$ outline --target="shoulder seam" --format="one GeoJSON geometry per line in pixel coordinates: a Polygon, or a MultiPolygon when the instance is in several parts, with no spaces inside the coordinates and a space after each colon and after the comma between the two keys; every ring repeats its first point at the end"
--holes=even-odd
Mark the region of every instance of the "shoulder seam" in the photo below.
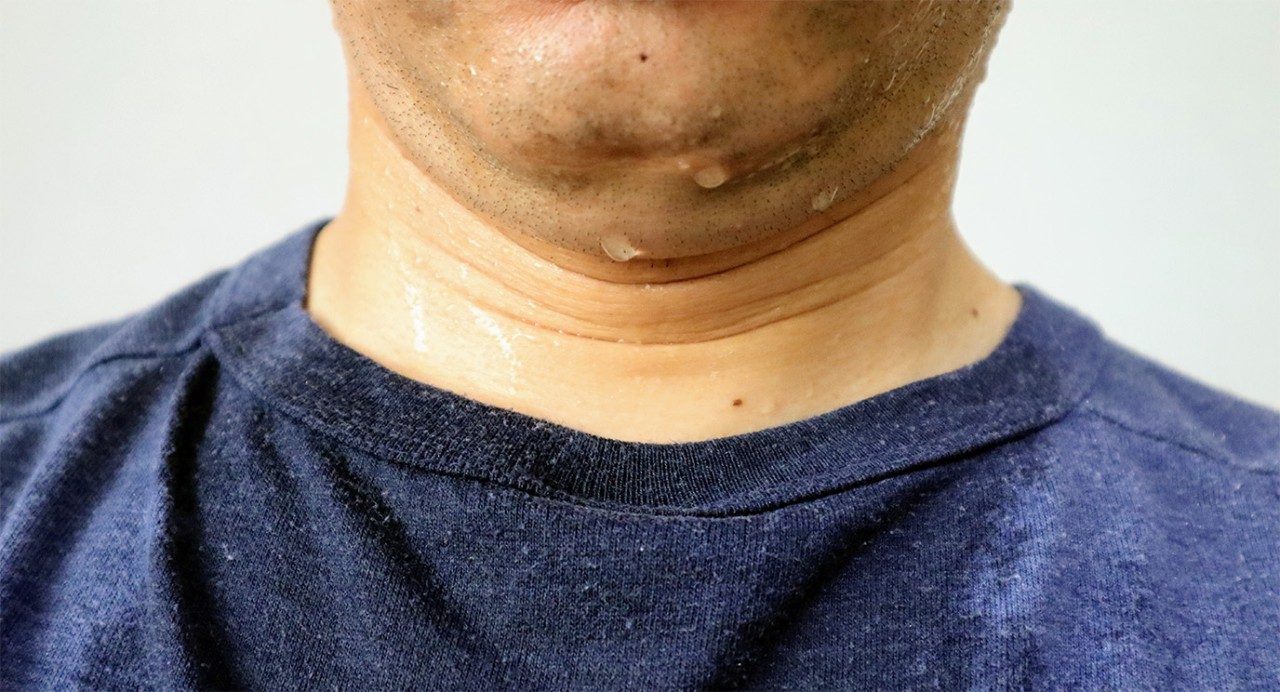
{"type": "Polygon", "coordinates": [[[40,416],[52,412],[69,396],[81,378],[100,366],[119,361],[134,360],[155,360],[186,355],[198,349],[205,340],[205,336],[209,333],[288,308],[287,302],[282,304],[271,304],[259,310],[239,316],[222,324],[212,324],[207,321],[203,321],[185,343],[181,343],[169,349],[108,354],[85,365],[69,378],[62,390],[45,405],[35,410],[22,411],[8,416],[0,415],[0,425],[40,416]]]}
{"type": "Polygon", "coordinates": [[[1091,405],[1080,406],[1080,411],[1128,432],[1190,452],[1227,466],[1251,473],[1271,477],[1280,476],[1280,470],[1247,466],[1234,462],[1228,457],[1183,440],[1151,430],[1135,426],[1130,423],[1123,421],[1091,405]]]}
{"type": "Polygon", "coordinates": [[[174,350],[145,352],[129,352],[107,355],[88,364],[76,372],[58,394],[48,404],[35,410],[22,411],[9,416],[0,416],[0,424],[6,424],[44,415],[57,409],[70,394],[83,377],[100,366],[119,361],[136,360],[140,361],[155,360],[180,356],[192,352],[200,346],[204,331],[200,330],[188,344],[174,350]]]}
{"type": "MultiPolygon", "coordinates": [[[[39,393],[30,400],[14,405],[12,413],[0,412],[0,425],[44,415],[58,408],[86,375],[101,366],[116,362],[135,360],[140,361],[178,357],[191,353],[207,342],[208,335],[224,328],[257,318],[262,315],[286,309],[299,296],[291,295],[246,305],[244,314],[227,314],[231,294],[242,277],[246,265],[266,252],[262,250],[244,262],[214,272],[197,283],[211,281],[205,304],[192,315],[192,322],[185,332],[170,339],[156,343],[135,345],[138,350],[123,350],[113,353],[109,348],[65,377],[42,404],[39,393]]],[[[96,347],[104,346],[120,330],[128,329],[132,319],[146,313],[145,310],[121,321],[96,347]]],[[[315,233],[329,220],[325,219],[307,226],[309,239],[313,241],[315,233]]],[[[314,243],[308,242],[308,254],[314,243]]]]}

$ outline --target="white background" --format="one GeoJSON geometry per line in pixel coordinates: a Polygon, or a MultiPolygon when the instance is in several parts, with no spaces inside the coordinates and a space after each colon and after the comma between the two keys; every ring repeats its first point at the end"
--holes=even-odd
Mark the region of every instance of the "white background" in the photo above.
{"type": "MultiPolygon", "coordinates": [[[[1253,400],[1280,406],[1280,2],[1025,0],[1016,4],[975,105],[966,142],[956,211],[963,233],[981,256],[1006,279],[1029,281],[1093,317],[1114,337],[1184,372],[1253,400]]],[[[340,51],[324,0],[0,0],[0,350],[10,350],[57,331],[131,312],[339,207],[345,177],[345,89],[340,51]]]]}

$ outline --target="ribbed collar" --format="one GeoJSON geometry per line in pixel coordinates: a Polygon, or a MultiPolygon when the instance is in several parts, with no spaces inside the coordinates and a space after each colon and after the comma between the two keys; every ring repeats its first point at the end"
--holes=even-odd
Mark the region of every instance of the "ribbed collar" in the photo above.
{"type": "Polygon", "coordinates": [[[662,444],[612,440],[471,399],[397,374],[333,339],[310,319],[303,302],[313,240],[329,219],[321,219],[255,255],[234,270],[220,289],[208,339],[220,360],[239,382],[272,408],[352,448],[408,466],[499,483],[566,500],[655,513],[718,515],[757,511],[851,487],[990,444],[1053,422],[1075,405],[1096,375],[1105,341],[1094,323],[1028,285],[1018,284],[1023,306],[1006,336],[989,357],[961,369],[919,381],[815,417],[754,432],[698,442],[662,444]]]}

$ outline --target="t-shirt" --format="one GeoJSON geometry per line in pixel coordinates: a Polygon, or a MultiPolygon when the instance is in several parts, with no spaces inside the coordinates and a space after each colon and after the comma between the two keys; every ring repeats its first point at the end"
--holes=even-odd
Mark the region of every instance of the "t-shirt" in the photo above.
{"type": "Polygon", "coordinates": [[[495,689],[734,688],[1256,688],[1280,686],[1280,414],[1197,383],[1110,340],[1093,321],[1023,282],[1021,311],[994,353],[977,362],[807,419],[719,439],[669,444],[614,441],[401,377],[333,339],[308,317],[304,294],[310,251],[321,220],[132,317],[49,339],[0,361],[0,518],[0,680],[5,688],[495,689]]]}

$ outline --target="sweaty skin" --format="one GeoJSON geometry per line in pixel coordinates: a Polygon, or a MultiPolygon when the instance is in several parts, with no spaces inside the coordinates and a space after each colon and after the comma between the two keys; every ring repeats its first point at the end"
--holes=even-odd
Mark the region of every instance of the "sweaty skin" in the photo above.
{"type": "Polygon", "coordinates": [[[409,378],[605,437],[648,442],[702,440],[797,421],[981,359],[1000,341],[1020,306],[1017,292],[986,270],[960,242],[949,210],[966,110],[1007,9],[1003,2],[598,2],[456,3],[395,0],[334,0],[335,24],[344,41],[351,85],[350,178],[343,210],[320,234],[312,261],[307,309],[339,341],[409,378]]]}

